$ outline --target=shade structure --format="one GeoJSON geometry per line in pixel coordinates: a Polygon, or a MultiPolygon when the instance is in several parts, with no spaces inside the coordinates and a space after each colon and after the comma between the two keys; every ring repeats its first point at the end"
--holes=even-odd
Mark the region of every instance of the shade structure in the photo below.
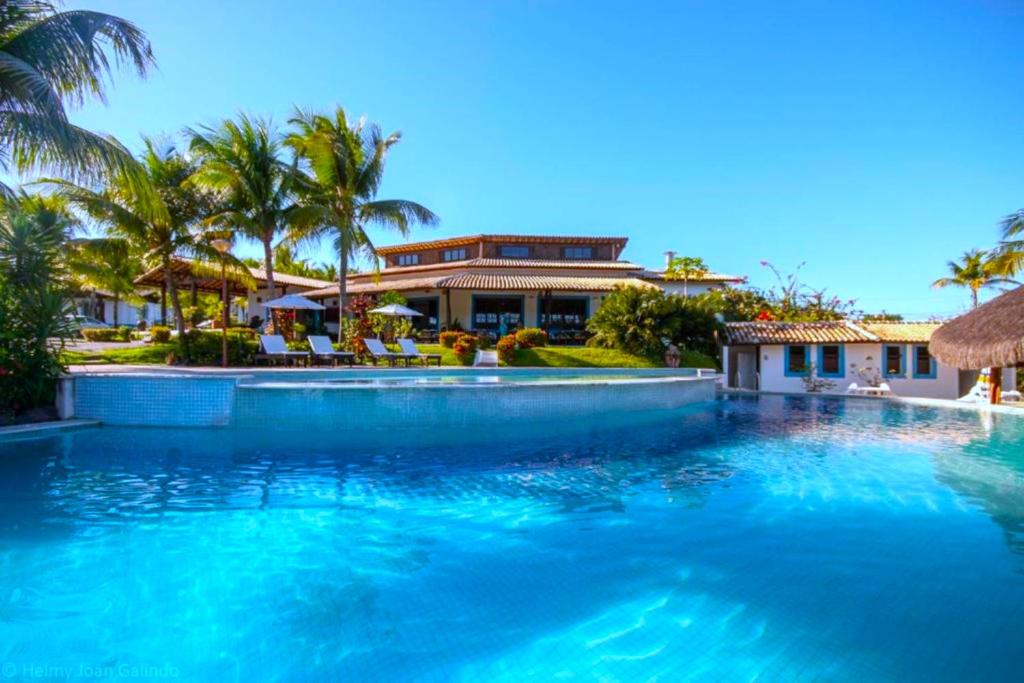
{"type": "Polygon", "coordinates": [[[303,296],[295,294],[291,294],[261,304],[267,308],[276,309],[307,310],[325,310],[324,306],[303,296]]]}
{"type": "Polygon", "coordinates": [[[1024,287],[1018,287],[941,326],[931,337],[929,352],[942,362],[960,369],[978,369],[990,367],[1011,367],[1024,363],[1024,287]]]}
{"type": "Polygon", "coordinates": [[[390,304],[368,311],[370,313],[387,316],[398,317],[406,317],[421,316],[422,313],[400,304],[390,304]]]}

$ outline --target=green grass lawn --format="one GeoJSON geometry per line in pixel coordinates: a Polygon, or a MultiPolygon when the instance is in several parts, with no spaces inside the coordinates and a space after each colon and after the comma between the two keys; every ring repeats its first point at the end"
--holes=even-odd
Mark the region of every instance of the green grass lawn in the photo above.
{"type": "MultiPolygon", "coordinates": [[[[557,346],[517,350],[514,367],[639,368],[662,367],[661,361],[612,349],[572,346],[557,346]]],[[[64,362],[72,365],[94,363],[125,364],[164,364],[168,353],[176,348],[173,343],[163,344],[149,344],[139,347],[113,348],[97,351],[66,350],[63,356],[64,362]]],[[[684,351],[681,360],[681,367],[715,368],[714,360],[700,353],[684,351]]],[[[418,345],[422,353],[442,354],[442,366],[458,366],[453,350],[437,345],[418,345]]]]}
{"type": "Polygon", "coordinates": [[[174,343],[166,343],[164,344],[148,344],[144,346],[105,349],[101,351],[84,351],[69,349],[64,351],[62,356],[64,363],[71,365],[94,363],[123,364],[165,364],[168,353],[176,348],[174,343]]]}

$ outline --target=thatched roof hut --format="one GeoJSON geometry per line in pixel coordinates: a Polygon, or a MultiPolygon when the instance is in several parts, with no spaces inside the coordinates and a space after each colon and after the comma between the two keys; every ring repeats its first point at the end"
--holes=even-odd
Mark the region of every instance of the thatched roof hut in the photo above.
{"type": "Polygon", "coordinates": [[[943,325],[932,335],[929,345],[930,354],[944,363],[962,369],[978,369],[990,367],[1011,367],[1024,363],[1024,285],[1004,294],[981,306],[943,325]]]}

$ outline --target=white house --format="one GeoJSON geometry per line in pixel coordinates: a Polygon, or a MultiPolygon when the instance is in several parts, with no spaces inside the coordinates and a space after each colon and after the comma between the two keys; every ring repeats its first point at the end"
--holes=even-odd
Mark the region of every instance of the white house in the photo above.
{"type": "MultiPolygon", "coordinates": [[[[848,321],[798,323],[758,322],[726,323],[726,341],[723,351],[723,370],[729,387],[763,391],[800,393],[808,390],[808,378],[823,380],[831,385],[820,389],[821,393],[845,393],[851,382],[862,386],[883,381],[889,384],[895,395],[947,399],[955,399],[967,393],[977,380],[978,371],[962,371],[938,361],[928,352],[928,340],[941,323],[856,323],[848,321]]],[[[1011,384],[1016,379],[1011,376],[1005,379],[1011,384]]]]}

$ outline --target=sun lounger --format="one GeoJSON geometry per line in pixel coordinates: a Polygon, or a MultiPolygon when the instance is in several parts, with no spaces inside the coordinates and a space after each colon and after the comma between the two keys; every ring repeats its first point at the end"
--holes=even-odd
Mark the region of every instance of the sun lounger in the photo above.
{"type": "Polygon", "coordinates": [[[355,356],[352,352],[336,351],[332,345],[329,337],[322,335],[313,335],[306,337],[309,343],[312,351],[311,355],[314,362],[322,360],[329,360],[333,365],[337,365],[339,361],[347,363],[350,367],[354,365],[355,360],[355,356]]]}
{"type": "Polygon", "coordinates": [[[476,353],[473,364],[474,367],[498,367],[498,356],[496,351],[492,350],[477,350],[476,353]]]}
{"type": "Polygon", "coordinates": [[[370,338],[363,338],[363,341],[374,365],[376,365],[378,360],[385,360],[393,367],[398,361],[405,361],[407,367],[415,357],[404,353],[396,353],[389,351],[380,339],[370,338]]]}
{"type": "Polygon", "coordinates": [[[414,340],[407,338],[401,338],[397,340],[399,345],[404,354],[417,357],[424,365],[428,365],[432,361],[436,361],[437,366],[440,367],[442,358],[441,354],[431,354],[421,353],[418,349],[414,340]]]}
{"type": "Polygon", "coordinates": [[[1024,397],[1020,391],[1015,390],[1003,391],[1001,395],[1002,402],[1009,403],[1019,403],[1024,401],[1024,397]]]}
{"type": "Polygon", "coordinates": [[[260,340],[262,352],[257,354],[255,358],[257,362],[261,360],[274,361],[283,360],[286,364],[294,361],[308,362],[309,354],[303,351],[289,351],[282,335],[260,335],[260,340]]]}

